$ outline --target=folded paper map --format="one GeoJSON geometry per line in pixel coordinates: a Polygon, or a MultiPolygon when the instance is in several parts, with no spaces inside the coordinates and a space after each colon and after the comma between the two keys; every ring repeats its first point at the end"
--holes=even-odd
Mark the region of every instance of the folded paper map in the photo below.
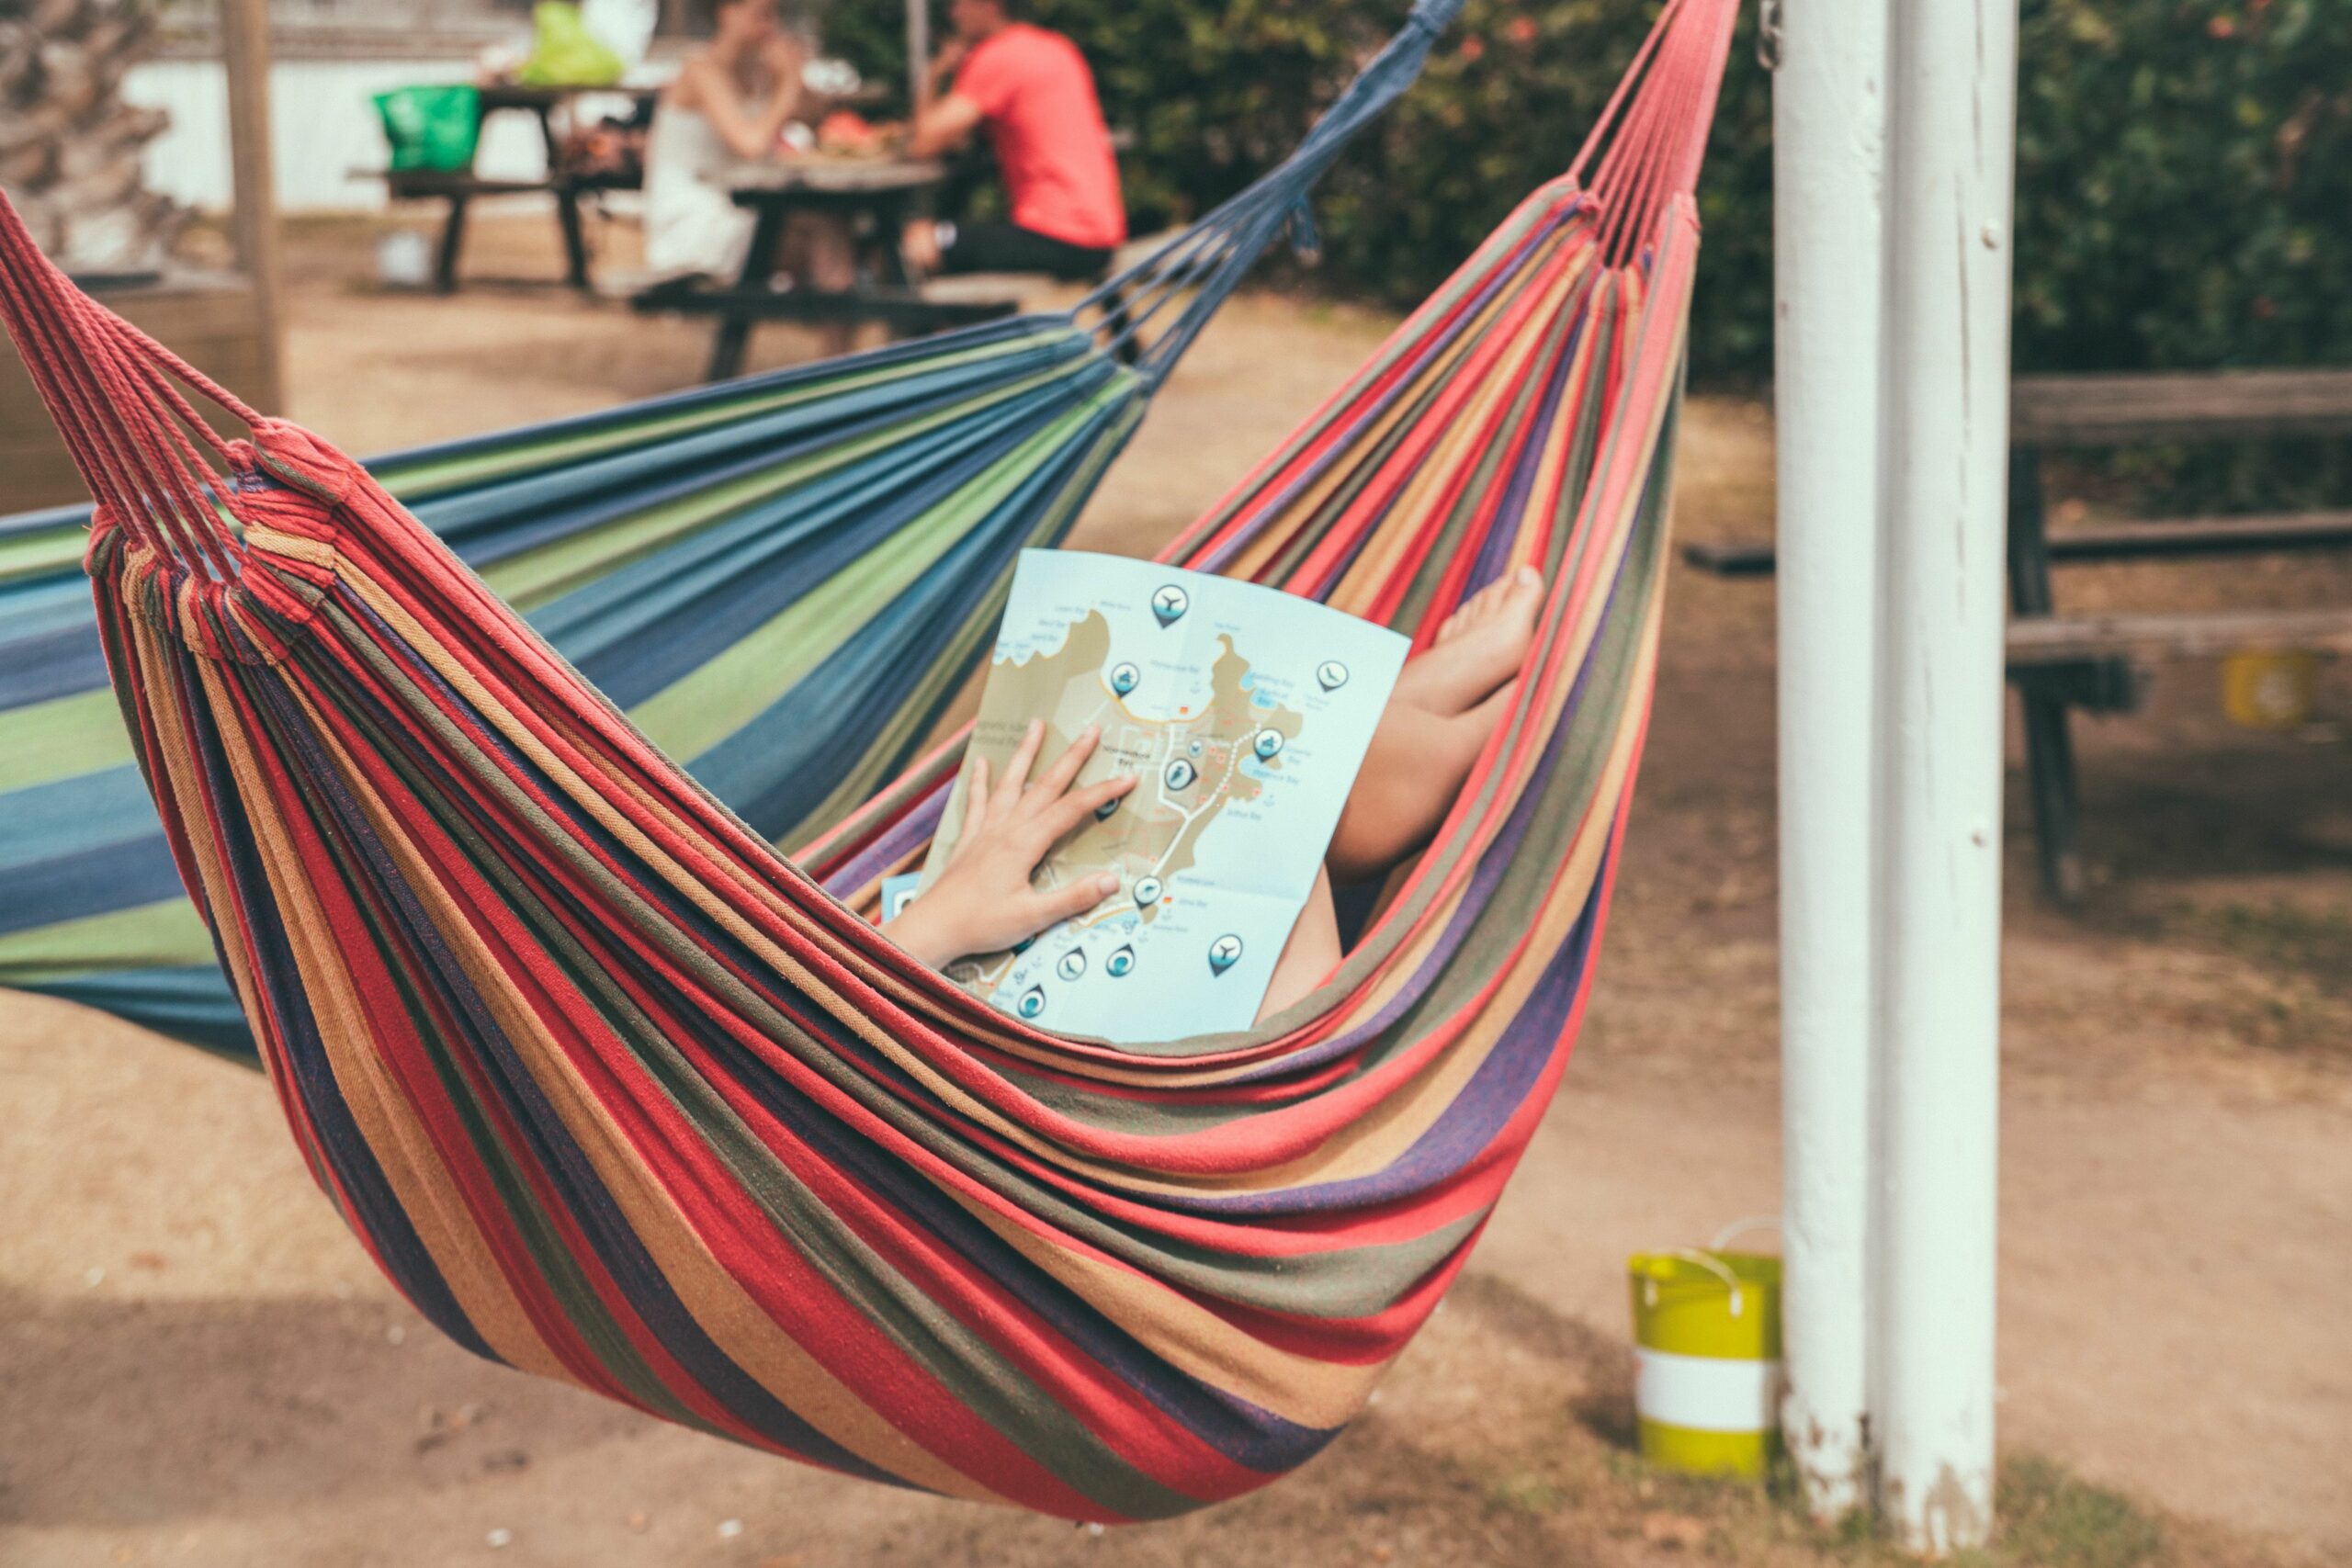
{"type": "MultiPolygon", "coordinates": [[[[1138,785],[1057,847],[1035,874],[1040,887],[1111,871],[1120,890],[1087,913],[1044,932],[1017,951],[959,960],[948,974],[1003,1010],[1054,1031],[1126,1043],[1249,1028],[1307,895],[1409,644],[1404,637],[1314,602],[1264,587],[1131,559],[1067,551],[1024,551],[1016,570],[971,744],[1000,778],[1032,718],[1046,722],[1039,772],[1092,724],[1102,737],[1078,785],[1125,771],[1138,785]]],[[[965,781],[959,778],[917,886],[927,886],[945,864],[964,817],[965,781]]]]}

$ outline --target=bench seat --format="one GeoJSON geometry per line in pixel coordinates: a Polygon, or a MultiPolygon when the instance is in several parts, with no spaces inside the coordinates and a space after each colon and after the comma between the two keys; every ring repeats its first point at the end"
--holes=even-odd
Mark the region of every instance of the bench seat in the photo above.
{"type": "Polygon", "coordinates": [[[2199,658],[2224,656],[2241,651],[2304,650],[2352,653],[2352,606],[2307,609],[2032,616],[2011,620],[2007,630],[2007,660],[2013,668],[2118,658],[2199,658]]]}
{"type": "MultiPolygon", "coordinates": [[[[2084,525],[2048,535],[2048,552],[2052,564],[2281,552],[2352,547],[2352,511],[2318,511],[2311,513],[2141,520],[2084,525]]],[[[1681,556],[1691,567],[1725,579],[1771,576],[1778,563],[1773,544],[1697,541],[1682,546],[1681,556]]]]}

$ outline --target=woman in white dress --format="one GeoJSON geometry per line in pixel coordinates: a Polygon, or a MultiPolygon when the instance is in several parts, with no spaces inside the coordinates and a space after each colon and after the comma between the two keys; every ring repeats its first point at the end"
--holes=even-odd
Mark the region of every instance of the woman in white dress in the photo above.
{"type": "MultiPolygon", "coordinates": [[[[732,283],[741,269],[753,216],[732,201],[725,178],[729,164],[775,157],[782,131],[803,105],[802,73],[808,55],[803,45],[779,24],[775,0],[724,0],[715,10],[716,29],[707,44],[686,61],[659,103],[646,149],[646,256],[649,269],[664,278],[703,275],[732,283]]],[[[788,235],[786,251],[820,287],[846,285],[847,248],[816,234],[788,235]]]]}

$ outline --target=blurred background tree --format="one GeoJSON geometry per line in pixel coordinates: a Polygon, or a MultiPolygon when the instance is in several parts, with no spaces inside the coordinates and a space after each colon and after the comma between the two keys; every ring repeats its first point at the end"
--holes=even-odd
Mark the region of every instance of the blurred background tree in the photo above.
{"type": "MultiPolygon", "coordinates": [[[[2022,0],[2014,360],[2023,371],[2352,364],[2352,0],[2022,0]]],[[[1317,288],[1398,306],[1420,299],[1528,191],[1567,164],[1657,12],[1656,0],[1471,0],[1420,83],[1343,162],[1316,199],[1323,257],[1317,288]]],[[[1133,139],[1122,164],[1138,231],[1196,216],[1281,157],[1363,60],[1403,20],[1404,0],[1030,0],[1034,19],[1075,37],[1094,64],[1109,118],[1133,139]]],[[[1758,386],[1770,374],[1770,90],[1753,52],[1751,6],[1735,47],[1701,196],[1707,236],[1693,327],[1693,376],[1702,385],[1758,386]]],[[[2352,491],[2352,462],[2343,451],[2311,445],[2224,454],[2140,453],[2126,472],[2204,502],[2251,502],[2352,491]]],[[[829,43],[878,79],[899,80],[902,43],[896,6],[833,0],[824,19],[829,43]]]]}

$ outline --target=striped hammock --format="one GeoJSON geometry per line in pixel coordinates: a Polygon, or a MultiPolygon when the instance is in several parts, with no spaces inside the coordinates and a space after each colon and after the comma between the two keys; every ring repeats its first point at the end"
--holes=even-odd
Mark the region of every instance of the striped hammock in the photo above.
{"type": "MultiPolygon", "coordinates": [[[[1068,312],[1040,315],[375,462],[372,473],[659,746],[772,843],[792,849],[833,825],[911,761],[990,637],[1018,549],[1059,541],[1193,338],[1260,255],[1301,220],[1304,197],[1348,143],[1414,80],[1462,0],[1425,0],[1279,168],[1068,312]]],[[[0,522],[0,987],[48,991],[250,1059],[253,1038],[197,908],[187,900],[117,710],[81,566],[90,518],[78,507],[0,522]]]]}
{"type": "Polygon", "coordinates": [[[322,1187],[409,1300],[469,1348],[693,1427],[856,1475],[1093,1521],[1158,1518],[1247,1492],[1306,1461],[1344,1426],[1460,1269],[1551,1096],[1587,996],[1648,709],[1696,222],[1691,192],[1733,19],[1732,0],[1671,0],[1634,73],[1570,174],[1534,194],[1354,378],[1162,558],[1284,588],[1426,637],[1464,594],[1522,562],[1543,568],[1549,592],[1512,706],[1430,851],[1396,877],[1344,964],[1311,997],[1249,1032],[1117,1048],[1023,1027],[899,953],[865,919],[879,878],[920,855],[958,760],[943,747],[792,861],[679,767],[364,470],[293,425],[248,415],[48,269],[12,219],[0,227],[1,301],[99,496],[87,558],[110,670],[180,871],[213,933],[289,1122],[322,1187]],[[220,400],[253,429],[216,486],[166,373],[220,400]]]}

